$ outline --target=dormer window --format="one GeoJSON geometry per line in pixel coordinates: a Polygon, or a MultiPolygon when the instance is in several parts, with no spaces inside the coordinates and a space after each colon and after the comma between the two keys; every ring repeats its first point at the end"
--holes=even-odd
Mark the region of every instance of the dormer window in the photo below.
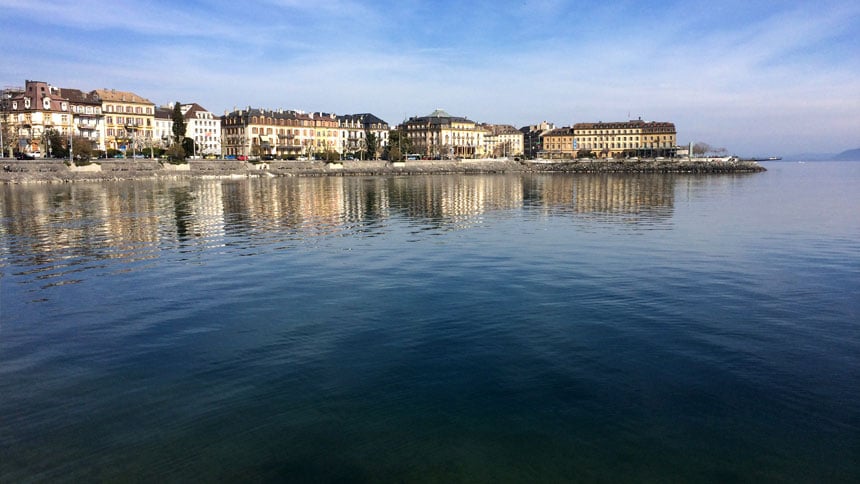
{"type": "Polygon", "coordinates": [[[17,101],[13,101],[12,104],[12,108],[13,110],[17,110],[18,109],[18,105],[17,101]]]}
{"type": "Polygon", "coordinates": [[[47,110],[49,110],[51,107],[51,103],[50,98],[46,97],[44,97],[43,100],[43,108],[47,110]]]}
{"type": "Polygon", "coordinates": [[[68,110],[68,106],[67,102],[62,102],[61,105],[61,109],[62,111],[66,111],[68,110]]]}
{"type": "Polygon", "coordinates": [[[24,100],[24,105],[25,109],[29,109],[31,106],[31,100],[29,97],[25,97],[24,100]]]}

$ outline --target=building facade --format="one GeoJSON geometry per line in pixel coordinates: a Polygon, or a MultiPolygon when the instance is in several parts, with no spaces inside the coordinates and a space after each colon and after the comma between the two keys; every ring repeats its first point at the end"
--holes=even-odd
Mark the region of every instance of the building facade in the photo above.
{"type": "Polygon", "coordinates": [[[327,152],[337,152],[341,144],[337,118],[334,114],[320,113],[306,113],[298,111],[254,109],[248,108],[227,113],[221,118],[223,151],[226,156],[309,157],[318,156],[327,152]]]}
{"type": "Polygon", "coordinates": [[[68,100],[70,113],[72,117],[72,134],[77,140],[89,143],[90,150],[104,150],[104,141],[102,135],[104,120],[102,109],[101,100],[95,92],[86,93],[77,89],[61,88],[59,92],[64,99],[68,100]]]}
{"type": "Polygon", "coordinates": [[[546,133],[554,129],[555,129],[555,124],[544,121],[536,125],[524,126],[519,131],[524,135],[524,156],[528,158],[536,158],[541,150],[543,149],[542,142],[542,136],[546,133]]]}
{"type": "Polygon", "coordinates": [[[152,146],[154,129],[154,115],[155,105],[148,100],[131,92],[119,91],[112,89],[98,89],[93,91],[101,100],[104,118],[102,138],[106,150],[118,150],[126,153],[127,157],[152,146]]]}
{"type": "MultiPolygon", "coordinates": [[[[190,104],[181,104],[180,109],[186,122],[186,137],[190,138],[194,140],[194,151],[189,155],[193,156],[222,155],[222,131],[221,120],[205,109],[197,103],[190,104]]],[[[170,124],[172,132],[172,121],[170,124]]]]}
{"type": "Polygon", "coordinates": [[[640,119],[624,122],[618,122],[576,123],[573,128],[575,135],[576,150],[589,151],[596,157],[607,158],[635,156],[673,156],[676,150],[677,136],[674,124],[670,122],[647,122],[640,119]]]}
{"type": "Polygon", "coordinates": [[[522,156],[524,151],[524,134],[511,125],[502,125],[482,124],[481,127],[485,130],[484,141],[484,155],[496,158],[514,156],[522,156]]]}
{"type": "Polygon", "coordinates": [[[14,138],[10,143],[15,151],[38,157],[43,156],[51,156],[47,135],[52,129],[67,139],[71,134],[73,124],[69,101],[61,96],[60,89],[50,85],[46,82],[26,80],[24,88],[7,91],[7,98],[8,108],[4,114],[4,123],[10,127],[6,132],[14,138]]]}
{"type": "Polygon", "coordinates": [[[173,109],[168,106],[160,106],[155,108],[154,115],[153,141],[156,147],[166,148],[172,144],[174,136],[173,131],[173,109]]]}
{"type": "Polygon", "coordinates": [[[366,138],[367,133],[371,133],[375,136],[377,144],[377,152],[371,156],[375,157],[378,156],[388,144],[388,139],[390,128],[386,122],[374,115],[369,113],[342,115],[337,117],[340,130],[339,146],[338,151],[343,155],[354,153],[358,153],[360,157],[367,148],[366,138]]]}
{"type": "Polygon", "coordinates": [[[542,134],[542,150],[538,153],[539,157],[552,159],[567,158],[574,158],[576,154],[574,128],[568,127],[563,127],[550,130],[542,134]]]}
{"type": "Polygon", "coordinates": [[[485,130],[477,126],[475,122],[463,117],[455,117],[442,110],[438,109],[429,115],[412,117],[404,122],[401,127],[412,144],[414,152],[422,156],[433,159],[442,158],[474,158],[484,156],[484,143],[485,130]]]}

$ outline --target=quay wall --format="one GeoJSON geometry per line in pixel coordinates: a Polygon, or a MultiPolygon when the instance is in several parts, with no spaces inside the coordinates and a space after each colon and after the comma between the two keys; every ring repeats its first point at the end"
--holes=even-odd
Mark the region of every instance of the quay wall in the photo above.
{"type": "Polygon", "coordinates": [[[748,173],[765,171],[764,167],[753,161],[731,160],[659,160],[647,159],[630,161],[614,160],[584,160],[561,162],[543,162],[504,160],[416,160],[393,164],[383,160],[348,160],[332,163],[317,161],[271,161],[257,164],[234,160],[191,160],[187,163],[174,165],[153,160],[100,160],[84,166],[68,166],[64,160],[22,160],[0,159],[0,183],[89,181],[179,177],[221,177],[294,176],[398,176],[436,174],[544,173],[748,173]]]}

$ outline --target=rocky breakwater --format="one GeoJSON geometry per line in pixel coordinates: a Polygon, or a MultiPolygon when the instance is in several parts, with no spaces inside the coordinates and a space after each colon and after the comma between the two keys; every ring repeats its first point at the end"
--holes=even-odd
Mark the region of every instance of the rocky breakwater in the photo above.
{"type": "Polygon", "coordinates": [[[523,163],[528,166],[526,171],[533,172],[599,173],[688,173],[709,174],[732,173],[751,173],[767,171],[758,162],[731,158],[703,159],[675,158],[677,159],[648,159],[600,160],[573,160],[561,162],[537,162],[527,161],[523,163]]]}
{"type": "Polygon", "coordinates": [[[0,160],[0,183],[90,181],[155,178],[201,177],[226,178],[269,176],[400,176],[438,174],[550,173],[697,173],[704,174],[735,173],[749,173],[765,171],[764,167],[753,161],[733,159],[679,159],[528,161],[501,159],[471,160],[415,160],[393,163],[382,160],[348,160],[330,163],[319,161],[274,161],[256,164],[235,160],[192,160],[187,163],[175,165],[163,163],[156,160],[101,160],[85,166],[70,166],[62,160],[0,160]]]}

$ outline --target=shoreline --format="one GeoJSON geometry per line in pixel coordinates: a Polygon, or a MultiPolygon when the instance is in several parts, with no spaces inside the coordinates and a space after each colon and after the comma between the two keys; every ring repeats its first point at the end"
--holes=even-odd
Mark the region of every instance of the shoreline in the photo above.
{"type": "Polygon", "coordinates": [[[97,160],[86,166],[68,166],[65,160],[26,160],[0,159],[0,183],[12,184],[36,182],[46,183],[84,181],[104,181],[173,178],[227,178],[301,176],[402,176],[436,174],[572,173],[666,173],[709,174],[752,173],[767,171],[755,161],[731,159],[682,159],[595,160],[533,160],[517,161],[506,159],[462,160],[415,160],[393,163],[382,160],[347,160],[331,163],[319,161],[271,161],[259,163],[231,160],[188,160],[185,164],[175,165],[148,159],[132,160],[97,160]]]}

